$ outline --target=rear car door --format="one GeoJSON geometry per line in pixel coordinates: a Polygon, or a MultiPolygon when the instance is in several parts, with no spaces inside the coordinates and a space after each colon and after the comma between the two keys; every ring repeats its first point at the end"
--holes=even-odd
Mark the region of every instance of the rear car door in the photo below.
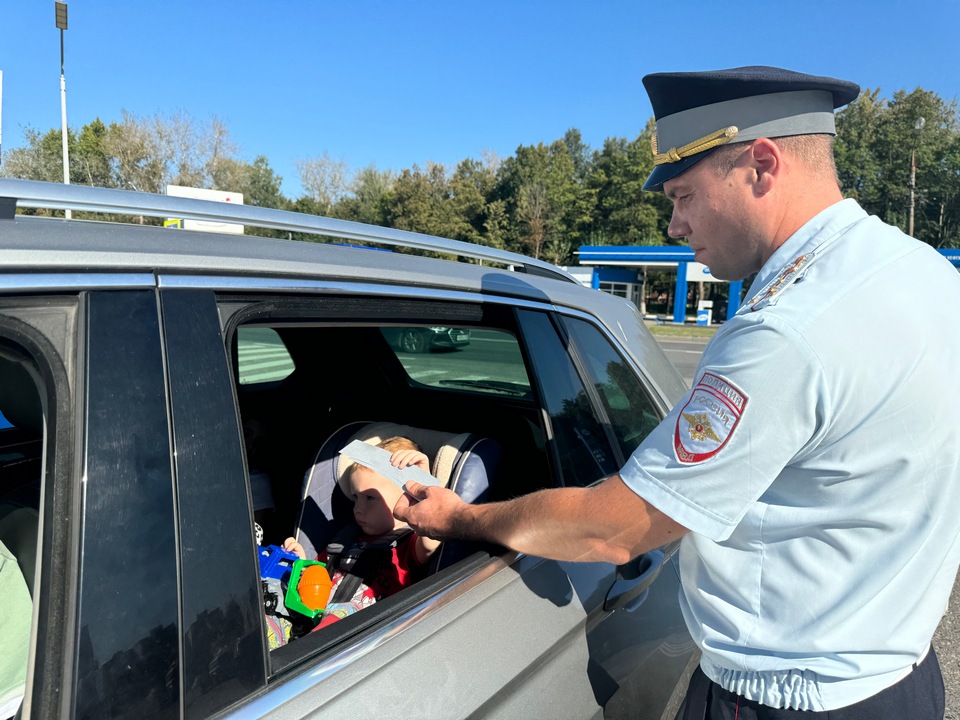
{"type": "MultiPolygon", "coordinates": [[[[664,548],[619,569],[607,563],[559,563],[507,552],[475,555],[366,610],[364,622],[342,622],[269,653],[267,689],[243,702],[243,712],[274,717],[368,717],[372,714],[423,717],[603,717],[661,717],[694,652],[677,607],[678,579],[671,548],[664,548]]],[[[221,318],[243,312],[257,320],[253,335],[263,346],[271,323],[280,336],[312,333],[323,338],[331,326],[393,321],[438,325],[438,311],[445,325],[471,327],[470,345],[431,358],[439,363],[483,351],[483,342],[513,342],[531,387],[529,394],[506,392],[499,421],[508,428],[515,413],[533,418],[531,439],[544,459],[536,478],[516,476],[514,495],[538,486],[587,485],[617,471],[628,448],[656,423],[663,406],[653,401],[640,373],[627,362],[596,324],[583,317],[561,317],[547,308],[516,309],[501,302],[492,307],[462,303],[437,310],[437,304],[406,300],[402,310],[377,298],[368,303],[339,299],[221,296],[221,318]],[[600,378],[596,368],[615,368],[600,378]],[[259,310],[236,310],[248,303],[259,310]]],[[[422,414],[446,417],[456,414],[457,403],[484,408],[491,397],[475,398],[501,381],[492,369],[482,381],[473,376],[456,380],[454,370],[421,370],[419,380],[408,378],[422,414]],[[444,373],[443,380],[428,388],[431,374],[444,373]]],[[[336,374],[350,365],[371,363],[372,350],[342,360],[315,357],[332,343],[311,340],[312,356],[324,379],[297,394],[312,397],[322,387],[342,389],[361,385],[336,374]]],[[[240,407],[269,405],[271,391],[309,368],[299,367],[286,379],[298,356],[275,379],[241,388],[240,407]]],[[[312,405],[315,415],[336,404],[327,396],[312,405]]],[[[317,419],[297,414],[288,406],[289,420],[301,425],[317,419]]],[[[485,411],[466,412],[460,423],[478,422],[485,411]]],[[[234,366],[240,377],[256,378],[256,370],[234,366]]],[[[411,368],[422,360],[418,356],[405,358],[411,368]]],[[[219,510],[207,504],[206,520],[219,510]]],[[[365,377],[373,382],[372,363],[365,377]]],[[[516,383],[513,375],[500,384],[516,383]]]]}

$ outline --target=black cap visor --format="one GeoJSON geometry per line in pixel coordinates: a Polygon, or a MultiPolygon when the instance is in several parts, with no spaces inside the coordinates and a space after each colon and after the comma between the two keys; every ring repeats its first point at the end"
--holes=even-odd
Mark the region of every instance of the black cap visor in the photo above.
{"type": "Polygon", "coordinates": [[[672,179],[680,175],[698,162],[712,153],[715,148],[684,158],[679,161],[672,163],[667,163],[655,166],[642,189],[645,191],[663,192],[663,183],[672,179]]]}

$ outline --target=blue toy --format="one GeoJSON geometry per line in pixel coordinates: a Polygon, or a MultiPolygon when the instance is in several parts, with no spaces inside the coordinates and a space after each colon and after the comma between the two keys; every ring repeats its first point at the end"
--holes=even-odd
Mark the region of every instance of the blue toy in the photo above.
{"type": "Polygon", "coordinates": [[[280,547],[275,545],[272,545],[259,548],[259,556],[260,574],[262,579],[268,579],[281,580],[283,576],[292,570],[294,564],[299,558],[295,553],[287,552],[280,547]]]}

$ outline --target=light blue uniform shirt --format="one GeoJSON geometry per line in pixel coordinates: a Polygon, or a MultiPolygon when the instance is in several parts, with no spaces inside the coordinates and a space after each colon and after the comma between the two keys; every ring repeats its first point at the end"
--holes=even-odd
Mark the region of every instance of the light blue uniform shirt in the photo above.
{"type": "Polygon", "coordinates": [[[960,559],[960,328],[960,275],[932,248],[869,216],[852,200],[843,200],[817,215],[777,250],[761,270],[738,314],[719,329],[702,356],[693,389],[636,451],[622,470],[623,481],[643,498],[692,531],[681,545],[682,606],[691,633],[703,652],[701,667],[718,685],[769,706],[824,711],[856,703],[899,681],[925,654],[947,603],[960,559]]]}

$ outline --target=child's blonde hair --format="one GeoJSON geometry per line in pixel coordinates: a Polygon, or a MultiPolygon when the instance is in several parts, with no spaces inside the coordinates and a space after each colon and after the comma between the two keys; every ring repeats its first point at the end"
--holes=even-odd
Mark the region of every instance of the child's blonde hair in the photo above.
{"type": "MultiPolygon", "coordinates": [[[[378,447],[393,453],[402,450],[412,450],[420,452],[420,447],[414,442],[408,438],[400,436],[395,436],[386,439],[377,444],[378,447]]],[[[344,473],[344,478],[349,482],[352,478],[353,473],[359,468],[371,469],[366,466],[358,462],[353,462],[344,473]]]]}

